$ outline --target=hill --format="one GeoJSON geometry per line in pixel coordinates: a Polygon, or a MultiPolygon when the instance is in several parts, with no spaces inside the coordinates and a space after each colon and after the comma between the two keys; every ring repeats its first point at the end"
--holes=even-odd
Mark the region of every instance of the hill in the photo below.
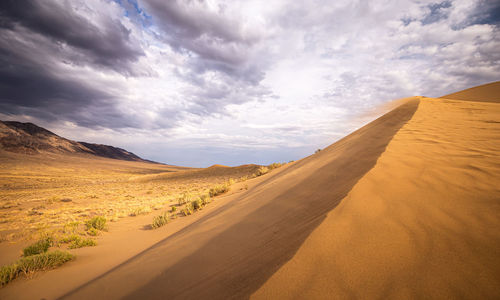
{"type": "Polygon", "coordinates": [[[72,153],[89,154],[101,157],[131,161],[147,161],[134,154],[123,149],[111,146],[72,141],[65,138],[61,137],[50,131],[31,123],[25,123],[13,121],[0,121],[0,149],[11,152],[26,154],[49,153],[72,153]]]}

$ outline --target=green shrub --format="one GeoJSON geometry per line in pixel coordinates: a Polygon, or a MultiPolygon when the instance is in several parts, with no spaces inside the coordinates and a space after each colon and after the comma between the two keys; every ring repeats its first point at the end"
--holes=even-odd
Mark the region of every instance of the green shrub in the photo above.
{"type": "Polygon", "coordinates": [[[218,195],[222,194],[230,190],[230,188],[228,184],[224,184],[222,185],[218,185],[214,187],[209,190],[209,195],[210,197],[214,197],[218,195]]]}
{"type": "Polygon", "coordinates": [[[164,214],[154,217],[151,226],[154,229],[156,229],[165,225],[169,222],[170,218],[170,216],[166,211],[164,214]]]}
{"type": "Polygon", "coordinates": [[[75,249],[85,247],[96,246],[97,244],[98,243],[94,240],[90,238],[88,238],[84,239],[80,237],[78,237],[78,238],[74,240],[69,244],[68,248],[71,249],[75,249]]]}
{"type": "Polygon", "coordinates": [[[269,165],[266,167],[270,170],[272,170],[280,167],[283,165],[280,163],[273,163],[269,165]]]}
{"type": "Polygon", "coordinates": [[[79,235],[75,234],[72,234],[64,236],[59,240],[60,243],[64,243],[64,244],[72,242],[81,238],[79,235]]]}
{"type": "Polygon", "coordinates": [[[86,230],[93,228],[97,230],[105,230],[106,222],[106,218],[105,218],[101,216],[97,216],[89,220],[85,223],[86,227],[86,230]]]}
{"type": "Polygon", "coordinates": [[[26,256],[25,257],[47,252],[50,247],[52,246],[52,242],[53,242],[51,237],[46,237],[27,247],[23,249],[23,256],[26,256]]]}
{"type": "Polygon", "coordinates": [[[191,215],[193,212],[193,207],[191,203],[188,203],[182,210],[182,212],[184,215],[185,216],[191,215]]]}
{"type": "Polygon", "coordinates": [[[177,208],[176,206],[172,206],[171,208],[171,212],[174,213],[176,212],[177,208]]]}
{"type": "Polygon", "coordinates": [[[200,200],[201,200],[203,205],[208,205],[206,204],[210,203],[210,198],[209,194],[203,194],[200,196],[200,200]]]}
{"type": "Polygon", "coordinates": [[[65,224],[63,229],[64,233],[75,233],[77,231],[80,224],[80,222],[70,222],[66,224],[65,224]]]}
{"type": "Polygon", "coordinates": [[[255,175],[257,176],[261,176],[269,172],[269,168],[265,166],[260,166],[258,170],[256,171],[255,175]]]}
{"type": "Polygon", "coordinates": [[[150,213],[151,212],[151,208],[149,207],[139,207],[130,213],[130,216],[137,216],[150,213]]]}
{"type": "Polygon", "coordinates": [[[192,195],[189,193],[183,193],[183,194],[178,200],[178,204],[181,205],[188,203],[192,200],[192,195]]]}
{"type": "Polygon", "coordinates": [[[0,287],[5,285],[16,278],[22,274],[29,275],[36,271],[42,270],[46,270],[54,268],[59,266],[75,258],[73,254],[57,250],[55,251],[47,252],[26,257],[20,259],[14,263],[10,265],[4,266],[0,268],[0,287]]]}
{"type": "Polygon", "coordinates": [[[99,235],[99,231],[98,230],[94,228],[89,228],[91,229],[87,230],[87,234],[91,236],[95,236],[99,235]]]}
{"type": "Polygon", "coordinates": [[[196,199],[191,202],[191,204],[194,210],[201,210],[203,206],[203,203],[201,199],[196,199]]]}

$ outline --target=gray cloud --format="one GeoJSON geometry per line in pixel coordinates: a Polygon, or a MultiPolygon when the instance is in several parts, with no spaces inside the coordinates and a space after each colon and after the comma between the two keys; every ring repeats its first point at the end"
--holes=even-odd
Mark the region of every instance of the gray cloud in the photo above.
{"type": "Polygon", "coordinates": [[[80,58],[86,59],[88,63],[100,65],[127,74],[134,73],[131,64],[144,54],[140,46],[131,41],[129,30],[118,20],[110,18],[102,18],[100,27],[76,13],[68,1],[59,2],[27,0],[28,1],[5,0],[0,2],[0,26],[13,30],[20,26],[51,39],[55,43],[67,44],[83,54],[80,58]]]}

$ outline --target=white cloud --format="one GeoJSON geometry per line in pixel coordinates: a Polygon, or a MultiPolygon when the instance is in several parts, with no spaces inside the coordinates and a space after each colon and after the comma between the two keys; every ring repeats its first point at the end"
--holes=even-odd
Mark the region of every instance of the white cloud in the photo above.
{"type": "Polygon", "coordinates": [[[85,18],[104,34],[92,36],[96,41],[106,35],[113,36],[110,29],[126,28],[115,44],[109,43],[123,56],[122,60],[99,60],[92,54],[109,52],[101,47],[78,50],[78,40],[56,33],[36,33],[27,26],[16,25],[19,40],[25,43],[41,40],[42,50],[20,45],[18,51],[34,55],[37,50],[51,67],[36,67],[58,77],[62,77],[109,96],[105,99],[92,99],[80,107],[77,113],[65,114],[52,120],[32,112],[42,109],[40,105],[18,107],[5,112],[7,118],[15,118],[22,114],[68,138],[116,145],[167,163],[195,165],[257,163],[295,159],[327,145],[358,127],[366,120],[356,117],[386,101],[414,95],[437,96],[500,78],[500,39],[498,22],[478,22],[488,14],[484,2],[464,0],[438,2],[417,0],[355,1],[298,0],[294,1],[164,1],[148,0],[138,1],[137,8],[126,0],[121,3],[96,1],[71,1],[78,17],[85,18]],[[59,51],[50,56],[54,36],[61,40],[59,51]]]}

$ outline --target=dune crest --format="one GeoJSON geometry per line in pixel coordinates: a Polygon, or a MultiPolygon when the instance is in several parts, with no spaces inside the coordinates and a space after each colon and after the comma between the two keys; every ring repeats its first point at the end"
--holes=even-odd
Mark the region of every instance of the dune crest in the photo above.
{"type": "Polygon", "coordinates": [[[311,234],[292,259],[277,272],[253,295],[253,299],[333,299],[356,298],[368,299],[449,298],[469,298],[480,299],[500,297],[500,201],[500,119],[500,104],[494,103],[424,98],[413,117],[394,137],[373,168],[357,183],[340,205],[330,212],[324,222],[311,234]]]}

